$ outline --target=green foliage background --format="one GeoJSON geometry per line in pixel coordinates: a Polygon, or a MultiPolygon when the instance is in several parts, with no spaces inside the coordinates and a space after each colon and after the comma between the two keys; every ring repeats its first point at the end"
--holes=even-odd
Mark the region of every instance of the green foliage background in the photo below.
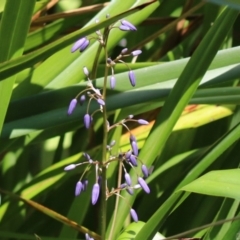
{"type": "MultiPolygon", "coordinates": [[[[102,121],[100,113],[94,117],[94,127],[89,132],[84,128],[82,120],[87,106],[78,107],[71,117],[66,114],[69,102],[86,86],[85,77],[82,69],[85,65],[91,70],[98,46],[97,42],[91,41],[91,46],[84,52],[71,54],[70,50],[73,43],[82,36],[93,35],[95,31],[124,18],[137,26],[138,32],[124,32],[114,29],[108,43],[109,54],[114,57],[120,52],[125,40],[129,49],[141,49],[144,53],[138,57],[136,63],[129,58],[127,63],[135,72],[137,83],[134,89],[130,86],[125,65],[120,64],[115,67],[116,89],[108,91],[107,106],[110,122],[121,120],[131,114],[149,121],[149,126],[140,127],[135,125],[130,126],[137,139],[141,149],[139,157],[148,167],[154,166],[153,174],[146,180],[152,190],[148,196],[141,191],[135,191],[134,197],[122,192],[126,201],[120,200],[118,207],[115,207],[115,197],[109,198],[107,206],[107,239],[153,239],[189,237],[208,239],[235,239],[240,229],[239,212],[240,172],[239,168],[240,130],[240,91],[238,87],[240,70],[239,64],[240,56],[239,19],[238,12],[240,5],[238,1],[218,0],[204,2],[196,0],[160,0],[151,2],[144,0],[111,1],[104,5],[103,1],[72,0],[51,1],[1,0],[0,5],[0,185],[1,192],[0,205],[0,239],[84,239],[84,233],[89,232],[95,239],[99,239],[99,205],[92,206],[90,202],[91,194],[91,187],[94,182],[94,172],[89,174],[89,187],[86,193],[74,198],[74,188],[83,170],[80,168],[67,173],[62,170],[66,165],[83,161],[82,152],[88,152],[94,160],[101,156],[102,130],[102,121]],[[137,223],[131,223],[127,202],[135,208],[141,221],[137,223]],[[113,212],[117,210],[117,219],[113,221],[113,212]],[[49,3],[53,5],[49,10],[45,10],[49,3]],[[104,18],[108,12],[111,18],[104,18]],[[154,236],[158,232],[164,236],[154,236]]],[[[110,134],[109,141],[116,140],[115,152],[129,150],[129,135],[119,127],[110,134]]],[[[108,171],[108,186],[116,187],[118,166],[112,164],[108,171]]],[[[103,85],[104,65],[104,56],[101,55],[97,74],[96,85],[99,89],[103,85]]],[[[130,173],[135,182],[137,177],[134,171],[130,173]]],[[[91,113],[98,105],[91,104],[91,113]]]]}

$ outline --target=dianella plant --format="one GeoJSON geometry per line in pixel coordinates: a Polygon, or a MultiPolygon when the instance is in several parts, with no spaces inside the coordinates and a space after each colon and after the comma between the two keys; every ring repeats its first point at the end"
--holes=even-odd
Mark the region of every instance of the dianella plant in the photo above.
{"type": "Polygon", "coordinates": [[[213,240],[240,239],[240,163],[239,158],[240,140],[240,92],[239,87],[240,65],[239,2],[231,0],[177,0],[116,0],[107,2],[84,0],[1,0],[0,5],[0,240],[78,240],[134,240],[193,239],[213,240]]]}
{"type": "MultiPolygon", "coordinates": [[[[100,112],[103,120],[103,134],[102,155],[101,159],[95,160],[87,153],[82,153],[85,161],[75,164],[70,164],[63,169],[69,171],[79,167],[84,167],[84,170],[79,180],[76,184],[75,192],[75,196],[79,196],[81,192],[86,191],[88,184],[87,176],[89,171],[94,171],[95,175],[95,180],[92,187],[91,200],[92,205],[96,204],[101,196],[101,215],[100,222],[102,239],[105,239],[106,225],[106,202],[110,196],[121,197],[126,203],[126,207],[129,207],[129,211],[132,218],[135,222],[138,222],[138,216],[136,212],[127,201],[121,195],[121,191],[126,190],[130,195],[134,195],[134,189],[142,189],[149,195],[150,190],[144,179],[148,177],[152,170],[147,167],[138,157],[139,149],[138,150],[137,140],[127,125],[130,122],[135,122],[142,125],[148,125],[147,121],[143,119],[134,119],[134,115],[130,115],[118,122],[110,124],[108,120],[107,107],[107,84],[109,84],[111,89],[114,89],[117,81],[114,75],[114,67],[119,62],[124,63],[128,69],[128,78],[133,88],[136,84],[136,79],[134,73],[123,60],[124,57],[131,56],[135,57],[141,54],[142,50],[136,50],[129,52],[127,48],[123,48],[117,57],[114,60],[109,57],[107,45],[108,39],[112,29],[117,28],[122,31],[137,31],[137,28],[127,20],[121,20],[120,24],[115,23],[106,28],[101,33],[100,29],[96,31],[96,36],[83,37],[76,41],[71,50],[72,54],[77,51],[83,52],[88,46],[91,39],[99,43],[99,51],[96,53],[100,54],[102,48],[105,56],[105,73],[103,87],[100,89],[94,87],[94,80],[90,79],[90,73],[88,67],[83,67],[83,71],[87,79],[86,89],[77,94],[77,96],[71,100],[67,114],[71,115],[79,103],[81,106],[85,101],[87,105],[86,112],[83,118],[83,122],[86,129],[90,129],[92,124],[94,124],[94,115],[100,112]],[[112,148],[117,142],[113,139],[108,145],[108,133],[113,129],[122,125],[129,134],[129,143],[131,147],[128,151],[124,152],[119,149],[117,152],[113,153],[112,148]],[[109,186],[107,178],[107,170],[114,161],[119,165],[116,178],[118,179],[117,186],[109,186]],[[100,105],[98,109],[91,113],[89,109],[91,101],[96,101],[100,105]],[[138,180],[138,184],[132,182],[131,175],[127,172],[133,167],[138,180]],[[141,173],[135,168],[141,164],[141,173]],[[109,68],[112,71],[109,79],[108,72],[109,68]]],[[[117,205],[113,215],[115,220],[117,216],[117,205]]],[[[87,232],[86,239],[93,239],[87,232]]],[[[91,76],[96,76],[96,72],[91,72],[91,76]]],[[[95,62],[100,57],[96,55],[95,62]]],[[[114,220],[112,227],[114,230],[114,220]]],[[[94,66],[98,65],[94,62],[94,66]]],[[[97,71],[96,67],[93,71],[97,71]]],[[[110,235],[110,239],[113,237],[110,235]]]]}

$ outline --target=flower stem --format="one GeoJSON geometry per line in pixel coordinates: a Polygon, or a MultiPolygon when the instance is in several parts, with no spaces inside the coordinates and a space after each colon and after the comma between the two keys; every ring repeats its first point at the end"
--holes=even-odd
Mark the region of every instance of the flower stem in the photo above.
{"type": "MultiPolygon", "coordinates": [[[[107,150],[106,145],[107,147],[108,133],[108,128],[107,111],[106,106],[107,105],[103,106],[103,135],[102,154],[102,180],[101,187],[102,191],[101,198],[101,208],[100,212],[101,216],[100,215],[101,223],[100,221],[101,230],[101,234],[102,240],[105,240],[106,226],[106,217],[107,209],[106,194],[107,190],[106,183],[107,185],[106,172],[106,167],[105,163],[107,160],[107,150]]],[[[105,98],[106,99],[107,78],[108,74],[108,69],[107,64],[105,68],[105,73],[104,80],[102,97],[106,104],[105,98]]],[[[108,56],[106,46],[108,35],[109,34],[106,34],[105,39],[105,46],[104,46],[106,61],[107,63],[107,58],[108,56]]]]}

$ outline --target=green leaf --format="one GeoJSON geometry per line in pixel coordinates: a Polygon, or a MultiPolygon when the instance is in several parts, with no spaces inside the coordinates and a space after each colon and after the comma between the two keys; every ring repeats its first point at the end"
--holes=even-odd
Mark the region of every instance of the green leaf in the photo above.
{"type": "MultiPolygon", "coordinates": [[[[130,224],[129,224],[127,228],[125,229],[124,230],[122,234],[116,239],[119,240],[134,240],[136,235],[144,225],[146,223],[139,221],[136,224],[135,222],[130,224]]],[[[165,239],[165,238],[162,234],[158,233],[157,232],[155,236],[154,236],[152,240],[154,240],[165,239]]]]}
{"type": "MultiPolygon", "coordinates": [[[[12,59],[16,58],[22,55],[24,43],[26,38],[30,23],[33,10],[35,5],[35,1],[30,1],[27,5],[25,0],[8,0],[6,3],[1,22],[0,27],[0,50],[1,54],[0,57],[0,63],[12,59]]],[[[12,92],[13,85],[15,81],[15,76],[13,76],[0,82],[0,110],[1,108],[0,117],[0,135],[1,133],[2,127],[12,92]]]]}
{"type": "Polygon", "coordinates": [[[47,215],[52,218],[77,230],[80,232],[87,233],[87,232],[96,239],[99,240],[101,239],[99,235],[94,232],[92,232],[86,228],[73,221],[58,213],[40,204],[35,201],[27,199],[23,197],[1,190],[3,192],[11,197],[21,201],[29,205],[33,208],[47,215]]]}
{"type": "Polygon", "coordinates": [[[226,5],[232,8],[240,10],[240,4],[239,0],[209,0],[209,2],[211,2],[216,3],[216,4],[225,6],[226,5]]]}
{"type": "Polygon", "coordinates": [[[240,178],[240,169],[232,169],[230,170],[224,170],[212,171],[206,174],[183,187],[179,190],[185,191],[216,196],[227,197],[236,199],[240,200],[240,184],[239,186],[240,178]]]}
{"type": "Polygon", "coordinates": [[[42,60],[50,56],[59,50],[71,44],[75,41],[81,36],[85,36],[90,34],[95,31],[103,28],[111,24],[116,22],[121,19],[142,9],[153,3],[158,4],[156,0],[151,1],[153,2],[146,2],[137,6],[130,9],[100,22],[96,24],[97,23],[92,23],[92,25],[76,31],[72,33],[67,35],[56,41],[31,53],[17,59],[0,64],[0,71],[1,75],[0,80],[10,76],[14,73],[16,73],[28,67],[30,67],[42,60]]]}
{"type": "MultiPolygon", "coordinates": [[[[181,113],[196,90],[201,80],[214,57],[218,50],[228,31],[234,22],[237,16],[237,12],[229,9],[225,9],[216,21],[194,53],[170,94],[154,125],[146,142],[140,154],[140,159],[148,159],[149,166],[157,156],[162,152],[164,145],[181,113]],[[159,139],[158,144],[156,144],[156,139],[159,139]]],[[[161,223],[161,221],[156,221],[157,218],[162,220],[162,213],[159,209],[152,217],[139,233],[135,240],[148,239],[152,237],[161,223]]]]}

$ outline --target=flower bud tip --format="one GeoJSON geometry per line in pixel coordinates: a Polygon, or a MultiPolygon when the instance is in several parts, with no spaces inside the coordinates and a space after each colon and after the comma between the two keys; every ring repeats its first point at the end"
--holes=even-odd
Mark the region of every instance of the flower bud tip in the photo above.
{"type": "Polygon", "coordinates": [[[132,219],[136,222],[138,222],[138,218],[137,214],[135,210],[131,208],[130,212],[132,219]]]}
{"type": "Polygon", "coordinates": [[[72,170],[76,168],[76,165],[75,164],[71,164],[67,166],[63,169],[66,171],[72,170]]]}
{"type": "Polygon", "coordinates": [[[100,187],[98,183],[95,183],[92,190],[92,204],[95,205],[98,199],[100,190],[100,187]]]}
{"type": "Polygon", "coordinates": [[[75,188],[75,196],[76,196],[80,195],[82,188],[83,185],[81,181],[78,181],[75,188]]]}
{"type": "Polygon", "coordinates": [[[125,179],[128,186],[131,186],[131,178],[129,174],[127,173],[125,173],[125,179]]]}
{"type": "Polygon", "coordinates": [[[138,178],[138,182],[141,186],[144,191],[148,194],[150,193],[150,190],[147,184],[143,178],[139,177],[138,178]]]}
{"type": "Polygon", "coordinates": [[[89,114],[85,114],[84,117],[84,124],[87,130],[88,128],[89,130],[92,120],[91,116],[89,114]]]}
{"type": "Polygon", "coordinates": [[[133,24],[126,20],[121,20],[121,24],[124,26],[128,27],[130,29],[128,30],[134,31],[138,30],[137,29],[133,24]]]}
{"type": "Polygon", "coordinates": [[[73,98],[75,99],[72,99],[69,106],[68,110],[67,114],[68,112],[68,115],[71,115],[76,107],[77,103],[77,99],[73,98]]]}
{"type": "Polygon", "coordinates": [[[136,85],[136,80],[134,72],[131,70],[130,70],[128,74],[130,82],[133,87],[136,85]]]}
{"type": "Polygon", "coordinates": [[[139,119],[137,120],[139,124],[144,125],[148,125],[149,123],[149,122],[143,119],[139,119]]]}

